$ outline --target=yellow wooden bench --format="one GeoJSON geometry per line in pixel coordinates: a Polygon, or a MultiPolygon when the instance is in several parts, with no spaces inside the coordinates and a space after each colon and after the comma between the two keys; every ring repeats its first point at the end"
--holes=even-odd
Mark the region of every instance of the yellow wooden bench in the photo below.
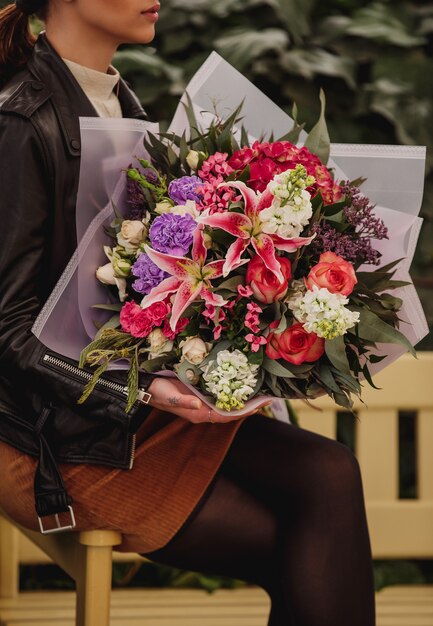
{"type": "MultiPolygon", "coordinates": [[[[420,353],[418,360],[406,355],[376,376],[375,383],[383,390],[377,391],[365,384],[363,397],[367,407],[359,402],[355,403],[359,418],[356,424],[356,454],[361,467],[374,558],[433,558],[433,353],[420,353]],[[418,498],[409,500],[398,498],[398,410],[412,410],[417,412],[417,454],[418,498]]],[[[76,626],[109,626],[112,547],[120,543],[120,534],[108,531],[71,532],[45,536],[38,533],[17,528],[4,517],[0,517],[0,598],[12,598],[18,595],[18,563],[45,561],[50,558],[63,568],[77,583],[76,626]]],[[[295,403],[302,427],[332,438],[336,437],[337,409],[329,398],[321,398],[313,403],[322,410],[314,410],[299,402],[295,403]]]]}

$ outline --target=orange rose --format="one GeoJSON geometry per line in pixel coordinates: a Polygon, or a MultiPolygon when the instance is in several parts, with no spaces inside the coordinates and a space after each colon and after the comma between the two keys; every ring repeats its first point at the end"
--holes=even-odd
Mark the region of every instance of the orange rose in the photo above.
{"type": "Polygon", "coordinates": [[[274,359],[283,359],[291,363],[298,365],[304,362],[313,362],[319,359],[324,353],[324,339],[319,337],[314,333],[308,333],[303,327],[301,323],[297,323],[279,334],[271,333],[267,339],[266,353],[269,358],[274,359]]]}
{"type": "Polygon", "coordinates": [[[289,260],[283,257],[277,257],[280,263],[281,271],[284,277],[284,281],[280,282],[273,272],[267,268],[260,256],[256,255],[248,264],[246,276],[246,283],[253,291],[255,297],[259,302],[270,304],[276,300],[280,300],[286,295],[289,282],[291,278],[291,264],[289,260]]]}
{"type": "Polygon", "coordinates": [[[320,255],[319,263],[312,267],[305,281],[307,288],[312,289],[315,284],[320,288],[325,288],[332,293],[339,293],[346,296],[352,292],[357,280],[353,265],[332,252],[326,252],[320,255]]]}

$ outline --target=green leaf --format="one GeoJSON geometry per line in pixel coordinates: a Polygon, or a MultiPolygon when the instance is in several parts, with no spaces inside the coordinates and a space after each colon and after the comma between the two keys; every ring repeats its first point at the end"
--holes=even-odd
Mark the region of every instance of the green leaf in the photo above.
{"type": "Polygon", "coordinates": [[[288,35],[284,30],[275,28],[253,29],[242,27],[231,29],[214,41],[216,51],[241,72],[245,70],[258,58],[270,52],[278,53],[283,49],[287,48],[289,41],[288,35]]]}
{"type": "Polygon", "coordinates": [[[351,371],[349,363],[346,352],[346,348],[344,338],[344,336],[340,336],[330,340],[325,340],[325,352],[328,358],[335,368],[340,371],[346,374],[351,375],[351,371]]]}
{"type": "Polygon", "coordinates": [[[264,356],[263,364],[263,368],[270,373],[283,378],[294,378],[295,376],[294,374],[283,366],[277,361],[264,356]]]}
{"type": "Polygon", "coordinates": [[[129,413],[137,399],[138,395],[138,387],[139,383],[138,372],[138,352],[137,348],[136,348],[130,361],[130,367],[128,373],[127,381],[128,393],[128,398],[126,408],[126,413],[129,413]]]}
{"type": "Polygon", "coordinates": [[[360,320],[357,326],[357,334],[363,339],[377,343],[393,343],[403,345],[412,355],[416,357],[416,352],[413,346],[401,332],[384,322],[375,314],[365,309],[360,309],[360,320]]]}
{"type": "Polygon", "coordinates": [[[94,389],[98,381],[101,376],[106,370],[108,366],[109,361],[107,360],[98,367],[93,374],[92,378],[90,380],[85,386],[83,392],[81,396],[77,402],[79,404],[83,404],[90,395],[94,389]]]}
{"type": "Polygon", "coordinates": [[[324,165],[328,162],[330,151],[330,139],[326,123],[325,116],[326,102],[325,95],[322,89],[320,91],[321,113],[318,121],[309,134],[305,143],[305,146],[321,160],[324,165]]]}
{"type": "Polygon", "coordinates": [[[343,56],[337,55],[320,48],[298,49],[295,48],[282,54],[281,63],[283,68],[292,74],[298,74],[306,79],[311,80],[318,75],[328,76],[340,78],[352,89],[356,89],[355,72],[355,64],[350,58],[343,56]]]}

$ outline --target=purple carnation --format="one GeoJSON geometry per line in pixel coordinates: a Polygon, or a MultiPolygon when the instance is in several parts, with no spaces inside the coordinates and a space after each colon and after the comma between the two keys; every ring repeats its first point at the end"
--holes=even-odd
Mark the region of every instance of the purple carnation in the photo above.
{"type": "Polygon", "coordinates": [[[181,205],[185,204],[187,200],[192,200],[198,202],[202,199],[202,195],[196,192],[197,188],[203,184],[203,182],[198,176],[184,176],[174,180],[169,184],[168,191],[169,196],[176,204],[181,205]]]}
{"type": "Polygon", "coordinates": [[[193,241],[193,234],[197,226],[195,220],[188,214],[182,216],[169,213],[165,213],[154,220],[150,228],[149,235],[152,247],[158,251],[171,254],[177,256],[185,256],[189,249],[193,241]]]}
{"type": "Polygon", "coordinates": [[[146,254],[141,253],[132,267],[132,274],[138,278],[132,285],[133,289],[138,293],[147,294],[155,287],[159,284],[170,275],[158,267],[146,254]]]}

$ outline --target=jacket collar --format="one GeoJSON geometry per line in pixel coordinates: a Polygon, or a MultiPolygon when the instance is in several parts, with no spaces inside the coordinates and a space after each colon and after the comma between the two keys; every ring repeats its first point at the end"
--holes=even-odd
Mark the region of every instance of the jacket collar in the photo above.
{"type": "MultiPolygon", "coordinates": [[[[41,33],[37,40],[32,54],[27,65],[30,72],[45,85],[52,94],[51,98],[59,120],[59,124],[63,134],[68,151],[73,156],[80,156],[80,138],[79,117],[97,117],[98,114],[66,65],[48,41],[45,33],[41,33]]],[[[122,110],[123,116],[129,118],[148,119],[138,99],[126,84],[124,80],[120,78],[119,93],[119,100],[122,110]]]]}

